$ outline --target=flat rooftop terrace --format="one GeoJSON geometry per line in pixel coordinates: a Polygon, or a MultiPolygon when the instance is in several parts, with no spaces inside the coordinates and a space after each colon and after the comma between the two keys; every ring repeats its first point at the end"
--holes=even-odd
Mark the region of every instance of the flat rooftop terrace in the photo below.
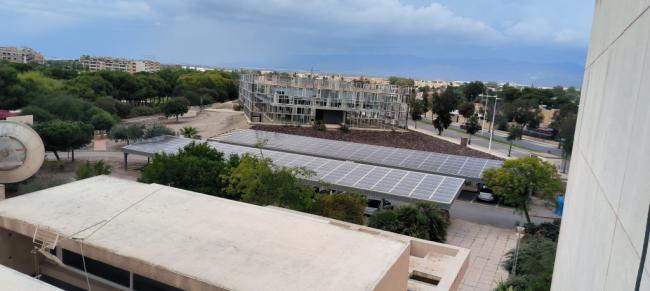
{"type": "MultiPolygon", "coordinates": [[[[464,249],[431,242],[427,249],[422,241],[415,245],[407,237],[378,231],[371,232],[339,225],[325,218],[302,215],[268,207],[262,207],[155,184],[146,184],[105,176],[99,176],[0,201],[0,227],[31,237],[37,227],[60,235],[59,246],[78,252],[81,244],[86,256],[179,288],[203,290],[380,290],[392,271],[417,249],[419,257],[437,258],[421,268],[435,273],[442,279],[437,288],[422,290],[448,290],[462,275],[469,252],[464,249]]],[[[407,276],[404,270],[400,276],[407,276]]]]}
{"type": "Polygon", "coordinates": [[[60,289],[41,281],[7,267],[0,265],[0,289],[5,290],[13,290],[18,291],[22,290],[37,291],[62,291],[60,289]]]}

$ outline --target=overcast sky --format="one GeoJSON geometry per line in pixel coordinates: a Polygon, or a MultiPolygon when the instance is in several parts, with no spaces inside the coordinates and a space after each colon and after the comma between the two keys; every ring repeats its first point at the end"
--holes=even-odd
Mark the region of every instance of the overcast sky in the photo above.
{"type": "Polygon", "coordinates": [[[319,0],[131,0],[119,1],[77,0],[0,0],[0,46],[30,46],[53,58],[77,58],[82,54],[136,58],[153,58],[163,63],[172,63],[264,68],[373,75],[397,75],[426,79],[483,80],[506,81],[539,85],[580,85],[590,31],[594,0],[319,0]]]}

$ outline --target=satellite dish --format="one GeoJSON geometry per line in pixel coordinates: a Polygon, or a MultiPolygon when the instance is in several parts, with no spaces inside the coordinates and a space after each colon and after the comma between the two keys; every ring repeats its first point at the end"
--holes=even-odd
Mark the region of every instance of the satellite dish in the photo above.
{"type": "Polygon", "coordinates": [[[0,121],[0,183],[14,183],[22,181],[34,175],[40,168],[43,163],[45,155],[44,145],[39,135],[29,126],[21,123],[9,121],[0,121]]]}

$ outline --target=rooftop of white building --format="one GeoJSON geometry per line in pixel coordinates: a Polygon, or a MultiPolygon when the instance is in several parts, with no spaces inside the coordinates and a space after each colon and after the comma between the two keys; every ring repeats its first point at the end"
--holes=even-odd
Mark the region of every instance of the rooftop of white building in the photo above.
{"type": "MultiPolygon", "coordinates": [[[[388,235],[379,231],[369,232],[363,227],[355,229],[325,218],[303,215],[269,207],[262,207],[155,184],[146,184],[105,176],[99,176],[0,201],[0,226],[31,237],[36,226],[60,235],[59,245],[74,250],[83,242],[83,250],[87,256],[163,282],[199,281],[203,284],[231,290],[372,290],[401,256],[410,249],[411,241],[400,235],[388,235]]],[[[429,257],[414,263],[427,265],[429,269],[445,276],[440,288],[457,282],[469,253],[464,249],[428,242],[441,249],[440,253],[431,254],[431,263],[426,263],[429,257]]]]}

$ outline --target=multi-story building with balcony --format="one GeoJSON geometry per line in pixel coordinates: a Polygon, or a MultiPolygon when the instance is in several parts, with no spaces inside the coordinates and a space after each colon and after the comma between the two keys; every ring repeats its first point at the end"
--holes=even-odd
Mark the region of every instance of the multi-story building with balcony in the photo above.
{"type": "Polygon", "coordinates": [[[350,127],[379,128],[405,127],[408,116],[408,109],[407,100],[410,89],[392,85],[358,81],[347,81],[334,79],[294,77],[278,75],[259,75],[247,74],[240,77],[240,95],[239,99],[245,113],[251,122],[303,125],[307,125],[319,120],[329,124],[345,124],[350,127]]]}
{"type": "Polygon", "coordinates": [[[25,64],[30,63],[44,64],[45,62],[44,58],[42,54],[30,48],[24,47],[25,48],[9,47],[0,47],[0,60],[8,61],[12,63],[21,63],[25,64]]]}
{"type": "Polygon", "coordinates": [[[97,57],[85,55],[82,55],[79,60],[83,68],[89,71],[100,71],[104,70],[115,71],[121,71],[130,73],[145,72],[155,72],[160,70],[160,63],[152,60],[135,60],[123,58],[101,57],[97,57]]]}

